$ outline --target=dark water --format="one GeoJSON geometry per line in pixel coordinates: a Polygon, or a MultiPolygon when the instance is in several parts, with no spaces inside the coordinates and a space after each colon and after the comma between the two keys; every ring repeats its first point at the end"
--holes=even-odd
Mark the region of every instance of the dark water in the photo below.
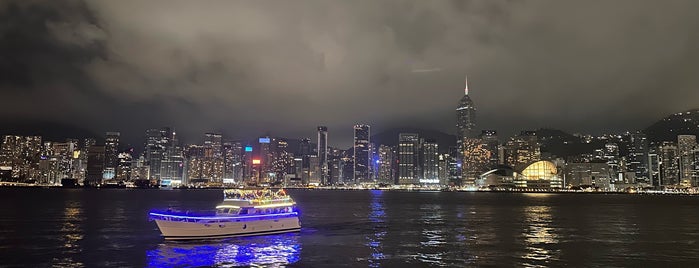
{"type": "Polygon", "coordinates": [[[675,196],[468,193],[438,193],[359,191],[319,191],[289,190],[302,211],[302,232],[289,234],[229,239],[205,242],[176,243],[163,241],[154,223],[147,220],[147,212],[152,209],[172,207],[184,209],[210,209],[222,199],[220,190],[171,191],[159,190],[10,189],[0,189],[0,265],[34,267],[52,266],[93,267],[111,266],[115,267],[266,266],[321,267],[490,266],[561,266],[614,267],[665,266],[698,267],[699,260],[699,197],[675,196]]]}

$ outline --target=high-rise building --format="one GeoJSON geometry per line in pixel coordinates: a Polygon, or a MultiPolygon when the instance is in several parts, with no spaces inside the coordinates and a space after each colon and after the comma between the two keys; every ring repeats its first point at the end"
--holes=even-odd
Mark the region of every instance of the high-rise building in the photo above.
{"type": "Polygon", "coordinates": [[[326,126],[318,126],[317,131],[317,154],[320,167],[320,176],[321,184],[329,184],[329,177],[328,154],[328,130],[326,126]]]}
{"type": "Polygon", "coordinates": [[[224,160],[224,183],[240,182],[242,178],[242,155],[243,147],[241,141],[229,141],[223,143],[222,149],[224,160]]]}
{"type": "Polygon", "coordinates": [[[184,161],[181,148],[179,147],[176,133],[166,126],[165,128],[156,129],[148,129],[146,132],[146,144],[144,154],[145,161],[149,168],[149,176],[152,184],[160,183],[164,181],[166,183],[181,183],[183,175],[184,161]]]}
{"type": "Polygon", "coordinates": [[[694,156],[694,152],[697,147],[697,141],[695,135],[678,135],[677,139],[678,139],[677,145],[679,162],[678,160],[679,168],[679,179],[682,184],[695,186],[697,185],[696,180],[697,175],[694,166],[695,159],[694,156]]]}
{"type": "Polygon", "coordinates": [[[532,163],[541,159],[541,155],[540,148],[535,131],[522,131],[520,135],[512,137],[504,144],[503,149],[505,164],[515,168],[521,167],[532,163]]]}
{"type": "Polygon", "coordinates": [[[167,143],[167,133],[170,133],[169,128],[164,128],[160,129],[150,129],[146,130],[146,141],[144,153],[146,163],[149,167],[149,179],[152,184],[159,183],[160,177],[160,173],[161,163],[163,159],[164,155],[165,148],[167,143]]]}
{"type": "Polygon", "coordinates": [[[110,169],[115,171],[119,161],[118,157],[119,153],[120,132],[106,132],[105,139],[105,169],[110,169]]]}
{"type": "Polygon", "coordinates": [[[419,168],[420,140],[418,134],[414,133],[400,133],[398,140],[398,184],[406,185],[413,184],[419,184],[419,180],[418,176],[419,168]]]}
{"type": "Polygon", "coordinates": [[[370,179],[369,169],[370,153],[369,147],[370,141],[370,127],[371,126],[367,125],[358,124],[354,126],[354,134],[353,173],[353,182],[355,183],[368,182],[370,179]]]}
{"type": "Polygon", "coordinates": [[[393,184],[397,184],[394,170],[394,152],[392,147],[384,145],[380,145],[378,149],[378,181],[382,183],[393,184]]]}
{"type": "Polygon", "coordinates": [[[488,151],[489,151],[490,155],[489,163],[488,164],[489,168],[495,168],[499,163],[500,156],[499,155],[499,142],[497,134],[497,131],[493,130],[482,130],[480,137],[485,144],[488,151]]]}
{"type": "Polygon", "coordinates": [[[102,183],[105,161],[105,146],[98,146],[94,145],[89,147],[89,152],[87,158],[87,174],[85,184],[92,186],[96,186],[102,183]]]}
{"type": "Polygon", "coordinates": [[[491,160],[491,152],[488,147],[488,144],[479,138],[471,138],[465,137],[462,142],[462,183],[466,185],[475,185],[475,183],[482,173],[488,171],[489,164],[491,160]]]}
{"type": "Polygon", "coordinates": [[[476,110],[474,104],[469,95],[468,82],[466,78],[465,83],[464,95],[461,99],[456,109],[457,117],[457,138],[460,142],[465,137],[471,137],[472,132],[475,128],[476,110]]]}
{"type": "MultiPolygon", "coordinates": [[[[469,95],[468,81],[466,77],[465,82],[464,95],[459,102],[456,109],[456,124],[457,132],[456,130],[457,145],[456,150],[460,152],[457,156],[458,167],[459,169],[458,173],[459,173],[463,173],[462,168],[465,160],[463,159],[464,145],[464,139],[472,137],[473,133],[472,133],[475,128],[476,113],[476,109],[472,100],[469,95]]],[[[460,174],[460,178],[459,181],[463,179],[464,175],[460,174]]]]}
{"type": "Polygon", "coordinates": [[[225,168],[225,163],[222,148],[222,135],[217,133],[204,133],[204,142],[201,148],[203,155],[197,159],[192,161],[192,164],[198,164],[201,168],[201,180],[213,183],[223,183],[225,168]]]}
{"type": "Polygon", "coordinates": [[[119,181],[130,181],[131,179],[132,170],[131,168],[133,160],[132,152],[130,150],[128,151],[122,152],[118,154],[118,163],[117,165],[115,179],[119,181]]]}
{"type": "Polygon", "coordinates": [[[677,145],[672,142],[662,142],[659,146],[657,150],[659,159],[660,175],[660,180],[659,178],[660,185],[677,185],[680,183],[679,176],[678,150],[677,145]]]}
{"type": "Polygon", "coordinates": [[[421,180],[420,178],[420,183],[433,184],[440,184],[439,169],[439,158],[438,143],[433,140],[426,140],[422,145],[422,158],[421,156],[422,164],[421,163],[423,175],[421,180]]]}
{"type": "Polygon", "coordinates": [[[627,168],[629,172],[633,172],[637,183],[651,184],[649,172],[648,157],[649,150],[648,145],[648,141],[646,135],[639,131],[629,134],[629,144],[627,156],[627,168]]]}
{"type": "Polygon", "coordinates": [[[293,153],[289,152],[289,144],[287,140],[282,138],[276,138],[272,139],[273,145],[272,169],[274,174],[274,182],[283,182],[285,177],[287,177],[287,174],[293,174],[292,168],[294,164],[293,161],[294,158],[293,153]]]}
{"type": "Polygon", "coordinates": [[[603,158],[606,162],[610,169],[611,173],[611,181],[616,182],[622,182],[622,177],[624,177],[619,174],[623,174],[622,163],[620,156],[619,148],[618,143],[610,142],[604,145],[606,146],[602,149],[603,154],[603,158]]]}
{"type": "Polygon", "coordinates": [[[217,133],[205,133],[204,138],[204,146],[203,144],[204,149],[205,157],[210,158],[222,158],[222,135],[217,133]]]}
{"type": "Polygon", "coordinates": [[[342,180],[341,173],[342,175],[342,155],[344,151],[336,148],[330,148],[328,155],[329,177],[327,184],[331,185],[340,183],[342,180]]]}

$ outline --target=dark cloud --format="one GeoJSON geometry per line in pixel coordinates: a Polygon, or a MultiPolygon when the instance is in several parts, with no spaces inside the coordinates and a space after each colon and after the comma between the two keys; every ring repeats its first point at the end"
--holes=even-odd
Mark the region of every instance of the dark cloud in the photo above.
{"type": "Polygon", "coordinates": [[[551,127],[580,132],[601,132],[644,127],[667,113],[698,107],[699,28],[698,1],[313,1],[299,1],[129,1],[7,1],[0,4],[0,15],[10,24],[0,25],[0,66],[3,95],[2,115],[7,118],[48,118],[85,125],[97,132],[116,128],[137,142],[145,128],[171,124],[185,137],[196,139],[203,131],[216,130],[241,138],[268,132],[291,137],[312,136],[316,125],[329,125],[333,144],[346,146],[351,141],[351,124],[370,123],[375,131],[400,126],[426,127],[453,132],[455,106],[462,93],[464,75],[468,74],[472,96],[478,108],[478,126],[510,134],[525,128],[551,127]]]}

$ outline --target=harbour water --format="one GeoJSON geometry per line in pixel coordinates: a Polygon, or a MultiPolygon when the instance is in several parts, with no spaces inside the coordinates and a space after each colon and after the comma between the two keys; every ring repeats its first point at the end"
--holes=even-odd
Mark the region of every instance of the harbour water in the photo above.
{"type": "Polygon", "coordinates": [[[130,267],[255,266],[327,267],[484,266],[561,266],[614,267],[669,266],[690,267],[699,264],[699,196],[633,195],[436,192],[289,190],[301,210],[302,231],[298,233],[192,242],[167,242],[162,239],[154,223],[148,221],[147,212],[152,209],[209,210],[222,199],[221,190],[42,189],[32,188],[0,188],[0,266],[47,267],[130,267]]]}

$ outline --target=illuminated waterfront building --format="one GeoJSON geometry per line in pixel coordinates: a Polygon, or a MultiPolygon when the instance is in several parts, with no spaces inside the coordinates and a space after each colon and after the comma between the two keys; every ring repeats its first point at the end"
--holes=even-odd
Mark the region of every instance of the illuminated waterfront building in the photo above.
{"type": "Polygon", "coordinates": [[[499,149],[500,148],[497,133],[495,130],[482,130],[480,137],[483,142],[485,143],[486,147],[490,154],[490,157],[488,163],[488,168],[492,168],[497,166],[500,162],[499,149]]]}
{"type": "Polygon", "coordinates": [[[629,134],[629,143],[627,157],[627,170],[634,173],[635,181],[639,183],[651,184],[648,165],[648,154],[649,152],[647,136],[640,131],[629,134]]]}
{"type": "Polygon", "coordinates": [[[295,173],[290,169],[292,169],[294,156],[293,157],[293,153],[289,152],[289,144],[287,140],[282,138],[275,138],[271,141],[273,142],[273,147],[272,168],[274,175],[274,181],[278,182],[282,182],[286,175],[295,173]]]}
{"type": "Polygon", "coordinates": [[[421,156],[422,168],[422,178],[418,181],[423,184],[440,184],[439,169],[439,154],[438,145],[436,141],[432,140],[425,140],[422,145],[422,152],[421,156]]]}
{"type": "Polygon", "coordinates": [[[558,175],[558,170],[555,164],[549,161],[537,161],[528,165],[516,175],[514,183],[516,187],[523,188],[537,189],[560,188],[562,187],[562,180],[558,175]]]}
{"type": "Polygon", "coordinates": [[[119,181],[130,181],[131,179],[132,170],[131,167],[133,162],[133,158],[131,150],[123,152],[118,154],[118,163],[117,165],[115,179],[119,181]]]}
{"type": "Polygon", "coordinates": [[[461,169],[462,181],[461,183],[465,185],[475,185],[475,181],[479,178],[482,173],[487,172],[491,158],[491,152],[488,148],[488,144],[479,138],[471,138],[465,137],[462,142],[462,165],[461,169]]]}
{"type": "Polygon", "coordinates": [[[260,180],[265,182],[269,182],[271,178],[269,174],[273,173],[272,164],[273,155],[272,144],[272,140],[269,136],[258,137],[258,159],[260,159],[259,172],[260,170],[260,180]]]}
{"type": "Polygon", "coordinates": [[[317,156],[318,156],[321,173],[320,178],[321,176],[321,184],[329,184],[329,177],[328,154],[328,128],[325,126],[317,126],[317,156]]]}
{"type": "Polygon", "coordinates": [[[404,185],[415,184],[419,184],[419,180],[418,176],[419,170],[419,162],[420,142],[418,134],[414,133],[399,133],[398,144],[398,184],[404,185]]]}
{"type": "Polygon", "coordinates": [[[678,149],[676,144],[672,142],[662,142],[657,148],[659,163],[659,174],[660,172],[659,181],[659,185],[677,185],[680,183],[679,176],[679,168],[678,149]]]}
{"type": "Polygon", "coordinates": [[[243,147],[241,142],[237,141],[229,141],[223,143],[222,148],[223,157],[224,161],[224,175],[223,179],[224,183],[229,183],[240,182],[242,177],[242,155],[243,147]]]}
{"type": "Polygon", "coordinates": [[[541,156],[540,148],[535,131],[522,131],[520,135],[512,137],[504,144],[503,149],[505,164],[514,167],[528,164],[540,160],[541,156]]]}
{"type": "MultiPolygon", "coordinates": [[[[465,138],[470,138],[473,136],[473,132],[475,128],[476,113],[476,109],[472,100],[469,95],[468,80],[465,79],[464,95],[459,102],[456,109],[456,133],[457,143],[456,150],[460,152],[457,156],[457,163],[463,163],[464,159],[463,158],[464,145],[463,143],[465,138]]],[[[464,175],[459,174],[457,181],[460,184],[464,175]]],[[[459,166],[459,172],[461,174],[461,166],[459,166]]]]}
{"type": "Polygon", "coordinates": [[[460,142],[464,137],[472,137],[472,131],[475,129],[476,109],[469,95],[468,82],[466,78],[465,82],[464,95],[460,100],[458,105],[456,109],[457,119],[457,125],[456,123],[457,131],[457,138],[460,142]]]}
{"type": "Polygon", "coordinates": [[[204,142],[201,147],[202,153],[197,159],[191,161],[193,165],[189,168],[199,168],[201,176],[197,178],[203,182],[207,182],[219,184],[223,183],[225,167],[225,163],[222,148],[222,135],[217,133],[204,133],[204,142]]]}
{"type": "Polygon", "coordinates": [[[13,181],[22,181],[35,180],[41,176],[41,172],[39,168],[39,162],[41,158],[41,152],[42,138],[39,136],[17,136],[9,135],[3,137],[2,149],[1,150],[1,165],[6,173],[8,170],[13,181]]]}
{"type": "Polygon", "coordinates": [[[694,153],[697,148],[697,143],[695,135],[678,135],[677,140],[678,138],[677,147],[678,151],[679,177],[680,183],[686,185],[697,186],[697,173],[695,167],[695,153],[694,153]]]}
{"type": "Polygon", "coordinates": [[[378,181],[382,183],[392,184],[396,184],[395,170],[394,165],[394,153],[393,149],[389,146],[384,145],[380,145],[378,149],[378,181]]]}
{"type": "Polygon", "coordinates": [[[104,174],[105,154],[105,147],[93,145],[88,148],[87,165],[87,171],[85,184],[91,186],[96,186],[102,183],[104,174]]]}
{"type": "Polygon", "coordinates": [[[118,156],[119,152],[120,132],[106,132],[105,139],[105,169],[110,169],[114,171],[116,170],[119,161],[118,156]]]}
{"type": "Polygon", "coordinates": [[[342,181],[342,156],[345,151],[335,148],[329,148],[329,157],[328,161],[329,169],[329,179],[328,184],[332,185],[337,184],[342,181]]]}
{"type": "Polygon", "coordinates": [[[354,126],[353,167],[353,183],[369,182],[370,180],[369,164],[370,158],[370,150],[369,146],[370,142],[370,126],[358,124],[354,126]]]}

